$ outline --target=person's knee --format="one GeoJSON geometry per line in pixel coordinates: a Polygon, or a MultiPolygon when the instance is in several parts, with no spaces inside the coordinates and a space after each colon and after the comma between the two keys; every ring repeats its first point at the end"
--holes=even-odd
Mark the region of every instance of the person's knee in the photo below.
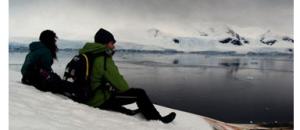
{"type": "Polygon", "coordinates": [[[138,88],[136,88],[132,91],[134,91],[134,96],[135,94],[138,98],[139,99],[143,99],[147,97],[147,95],[144,89],[138,88]]]}
{"type": "Polygon", "coordinates": [[[145,90],[141,88],[132,88],[132,91],[136,92],[134,93],[142,94],[146,94],[145,90]]]}

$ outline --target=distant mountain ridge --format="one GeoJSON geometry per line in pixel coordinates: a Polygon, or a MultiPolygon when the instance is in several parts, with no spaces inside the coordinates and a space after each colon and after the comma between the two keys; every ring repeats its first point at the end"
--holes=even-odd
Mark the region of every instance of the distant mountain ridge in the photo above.
{"type": "MultiPolygon", "coordinates": [[[[280,53],[293,54],[294,43],[294,39],[290,36],[283,35],[279,35],[274,33],[269,30],[255,38],[252,38],[242,35],[233,29],[229,27],[223,28],[211,28],[206,31],[199,31],[198,36],[181,36],[168,33],[156,28],[147,29],[140,33],[140,40],[134,41],[119,41],[116,45],[116,50],[129,51],[137,51],[141,52],[145,51],[162,52],[188,52],[186,53],[195,52],[232,52],[240,54],[253,53],[280,53]]],[[[35,39],[31,38],[24,39],[12,38],[9,44],[9,51],[21,51],[28,50],[29,41],[35,41],[35,39]]],[[[59,39],[57,43],[59,48],[62,50],[72,50],[82,48],[86,41],[67,40],[63,39],[59,39]]]]}

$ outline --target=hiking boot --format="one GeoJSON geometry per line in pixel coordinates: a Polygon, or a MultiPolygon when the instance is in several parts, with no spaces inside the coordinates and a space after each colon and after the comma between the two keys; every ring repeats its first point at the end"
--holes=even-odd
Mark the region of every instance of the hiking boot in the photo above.
{"type": "Polygon", "coordinates": [[[175,112],[171,112],[171,113],[165,116],[160,118],[160,119],[163,123],[167,123],[166,124],[171,122],[175,119],[176,115],[176,113],[175,112]]]}

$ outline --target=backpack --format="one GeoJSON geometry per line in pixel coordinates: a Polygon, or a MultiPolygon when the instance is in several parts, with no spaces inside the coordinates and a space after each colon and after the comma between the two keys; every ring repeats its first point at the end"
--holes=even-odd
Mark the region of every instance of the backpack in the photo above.
{"type": "Polygon", "coordinates": [[[81,54],[74,56],[72,60],[67,64],[64,75],[64,80],[68,81],[72,83],[73,83],[73,89],[71,94],[70,92],[67,96],[74,100],[78,102],[84,103],[88,101],[93,95],[93,93],[90,84],[91,79],[90,78],[94,61],[95,58],[99,56],[104,56],[104,68],[106,71],[106,57],[105,53],[95,54],[91,54],[85,53],[87,54],[81,54]]]}

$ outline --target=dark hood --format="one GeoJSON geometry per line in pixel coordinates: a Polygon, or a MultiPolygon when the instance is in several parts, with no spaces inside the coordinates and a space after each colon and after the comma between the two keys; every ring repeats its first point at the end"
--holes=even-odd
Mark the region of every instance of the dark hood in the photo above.
{"type": "Polygon", "coordinates": [[[42,48],[46,48],[47,50],[47,48],[43,43],[36,41],[38,42],[32,42],[29,46],[30,51],[34,51],[42,48]]]}

